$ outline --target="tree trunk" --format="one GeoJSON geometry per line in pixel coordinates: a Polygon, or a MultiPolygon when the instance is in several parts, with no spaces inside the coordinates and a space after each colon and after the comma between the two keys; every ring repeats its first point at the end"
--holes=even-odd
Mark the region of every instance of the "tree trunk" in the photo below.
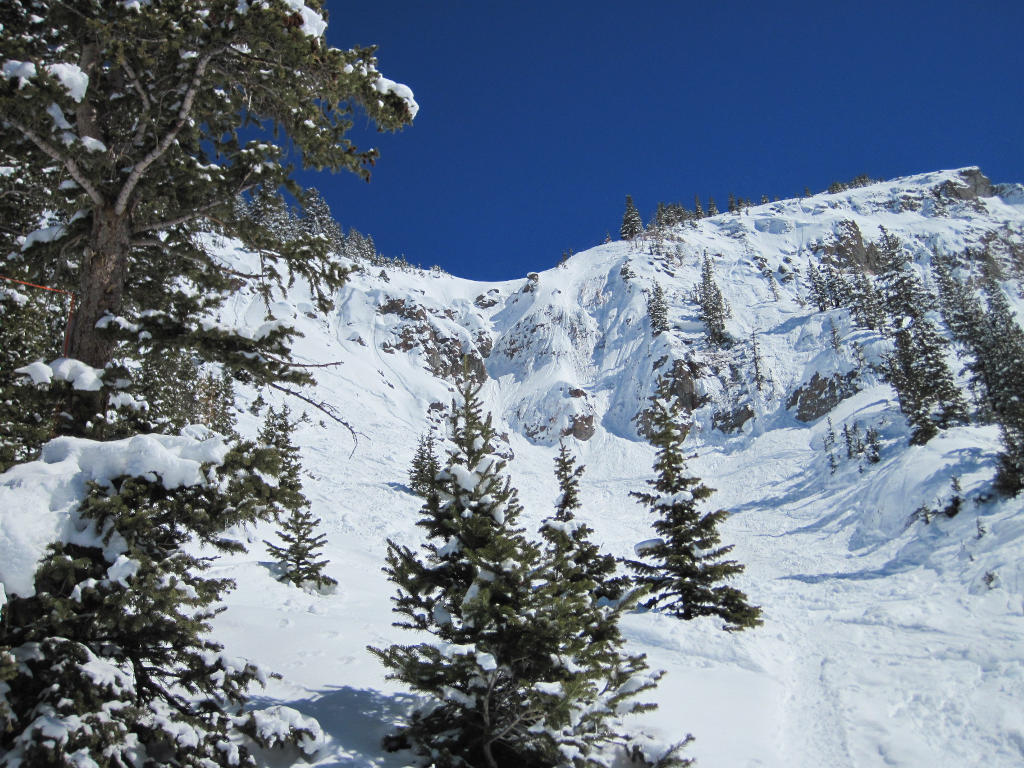
{"type": "MultiPolygon", "coordinates": [[[[119,315],[122,307],[130,241],[128,216],[116,214],[110,206],[94,209],[91,235],[83,260],[77,301],[71,329],[68,356],[98,369],[104,369],[113,357],[115,343],[109,334],[96,327],[98,321],[107,314],[119,315]]],[[[70,422],[63,431],[82,435],[88,422],[104,412],[108,394],[105,388],[98,392],[73,392],[69,401],[70,422]]]]}

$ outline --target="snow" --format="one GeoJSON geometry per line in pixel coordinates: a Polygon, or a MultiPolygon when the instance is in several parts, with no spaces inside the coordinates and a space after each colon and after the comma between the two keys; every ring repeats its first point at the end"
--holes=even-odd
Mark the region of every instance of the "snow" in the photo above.
{"type": "Polygon", "coordinates": [[[27,235],[21,247],[22,252],[26,250],[36,243],[45,243],[54,242],[65,234],[66,230],[64,226],[59,225],[42,228],[35,230],[27,235]]]}
{"type": "Polygon", "coordinates": [[[65,381],[70,383],[75,390],[84,391],[99,391],[102,387],[102,381],[103,371],[92,367],[80,361],[68,358],[58,358],[49,364],[38,361],[17,369],[13,372],[29,377],[36,385],[47,384],[52,380],[65,381]]]}
{"type": "Polygon", "coordinates": [[[73,64],[61,62],[47,65],[47,72],[58,80],[68,93],[71,99],[77,103],[83,101],[89,82],[89,77],[81,68],[73,64]]]}
{"type": "Polygon", "coordinates": [[[129,587],[128,580],[136,575],[140,566],[140,562],[123,555],[119,555],[115,562],[108,568],[106,576],[109,581],[118,583],[123,587],[129,587]]]}
{"type": "Polygon", "coordinates": [[[663,545],[664,543],[664,538],[656,537],[641,541],[635,544],[633,549],[636,556],[639,557],[650,550],[654,549],[663,545]]]}
{"type": "Polygon", "coordinates": [[[301,14],[302,20],[301,30],[306,36],[322,37],[327,27],[327,23],[319,13],[310,8],[301,0],[285,0],[289,7],[301,14]]]}
{"type": "Polygon", "coordinates": [[[678,505],[683,505],[687,504],[693,500],[693,496],[691,492],[687,491],[681,491],[673,494],[661,495],[655,498],[652,505],[656,507],[670,507],[678,505]]]}
{"type": "Polygon", "coordinates": [[[106,145],[101,141],[92,137],[84,136],[79,139],[86,150],[92,152],[103,152],[107,151],[106,145]]]}
{"type": "MultiPolygon", "coordinates": [[[[300,15],[302,23],[299,28],[304,35],[314,37],[323,37],[327,24],[322,15],[308,6],[301,0],[284,0],[287,6],[300,15]]],[[[262,0],[238,0],[236,8],[239,13],[245,13],[252,7],[265,7],[267,3],[262,0]]]]}
{"type": "Polygon", "coordinates": [[[271,747],[281,744],[286,744],[292,735],[300,732],[299,746],[302,752],[309,757],[314,756],[323,746],[325,739],[324,734],[318,722],[313,718],[309,717],[290,707],[277,705],[263,710],[256,710],[251,713],[251,718],[261,742],[271,747]]]}
{"type": "Polygon", "coordinates": [[[2,69],[3,76],[8,80],[16,78],[19,80],[19,89],[28,84],[28,81],[35,77],[37,72],[35,65],[31,62],[25,62],[9,59],[4,62],[2,69]]]}
{"type": "Polygon", "coordinates": [[[393,94],[397,96],[405,102],[411,117],[415,119],[419,110],[419,106],[415,100],[412,89],[406,85],[398,83],[380,75],[374,84],[374,88],[378,93],[385,94],[393,94]]]}
{"type": "Polygon", "coordinates": [[[15,369],[14,373],[27,376],[31,379],[33,384],[38,385],[49,384],[53,376],[53,372],[50,366],[41,361],[37,361],[17,369],[15,369]]]}
{"type": "MultiPolygon", "coordinates": [[[[217,560],[217,574],[238,582],[213,624],[227,651],[276,671],[258,705],[284,707],[320,722],[324,740],[309,765],[399,768],[413,760],[409,753],[385,753],[379,742],[420,703],[371,660],[364,648],[421,642],[425,637],[393,626],[392,586],[381,571],[388,540],[416,549],[422,541],[421,500],[404,488],[417,437],[433,424],[431,404],[451,402],[452,384],[425,371],[426,351],[384,351],[413,321],[377,311],[391,297],[423,307],[431,333],[471,345],[484,336],[493,345],[482,395],[498,434],[508,433],[509,470],[525,510],[517,523],[532,535],[553,513],[557,442],[575,415],[594,414],[592,439],[566,441],[583,465],[580,514],[605,552],[631,559],[637,541],[650,540],[653,514],[627,494],[647,490],[655,451],[637,437],[635,419],[669,360],[697,355],[705,368],[696,393],[708,402],[694,412],[686,444],[689,472],[717,491],[699,509],[727,509],[721,541],[747,569],[735,583],[764,611],[765,626],[740,633],[725,633],[713,618],[682,622],[655,611],[626,613],[621,624],[629,648],[666,674],[646,697],[660,709],[624,718],[652,755],[692,733],[696,741],[683,753],[703,765],[774,768],[963,766],[1015,768],[1024,760],[1024,522],[1020,501],[986,498],[999,448],[999,431],[983,425],[950,429],[924,446],[910,446],[894,393],[868,369],[861,390],[828,413],[838,433],[845,423],[878,428],[882,458],[876,465],[840,458],[834,475],[821,449],[826,417],[802,424],[785,401],[813,376],[856,369],[849,341],[858,340],[870,365],[883,349],[878,338],[854,328],[843,311],[820,314],[804,302],[802,278],[782,279],[805,265],[808,246],[843,220],[855,221],[866,239],[876,238],[879,224],[913,244],[957,251],[1003,225],[1024,226],[1024,196],[983,199],[942,216],[928,209],[895,211],[891,201],[913,195],[927,202],[935,185],[959,179],[959,171],[940,171],[826,196],[751,207],[749,214],[721,214],[682,231],[682,260],[651,256],[646,246],[616,241],[575,255],[562,267],[543,272],[532,293],[521,292],[525,279],[492,284],[392,270],[387,285],[372,270],[352,276],[329,316],[290,312],[312,298],[300,283],[271,302],[297,330],[295,352],[298,362],[344,361],[345,365],[317,370],[312,396],[335,404],[361,435],[354,454],[348,431],[313,412],[296,434],[306,470],[305,492],[327,535],[328,573],[340,582],[334,595],[311,594],[276,581],[260,548],[217,560]],[[732,402],[726,384],[708,372],[711,362],[727,371],[726,358],[708,353],[690,293],[704,251],[714,254],[717,279],[734,312],[726,330],[739,341],[756,331],[766,379],[762,392],[750,391],[747,431],[724,434],[713,426],[714,412],[732,402]],[[672,332],[651,338],[642,291],[657,280],[667,294],[672,332]],[[958,517],[911,522],[915,507],[948,499],[952,476],[961,481],[964,504],[958,517]],[[763,256],[779,283],[777,302],[750,254],[763,256]],[[828,345],[830,318],[844,341],[840,354],[828,345]],[[478,295],[497,298],[489,308],[475,305],[478,295]],[[636,276],[627,281],[619,273],[627,260],[636,276]]],[[[219,455],[197,430],[184,439],[151,437],[112,458],[97,447],[60,442],[39,460],[0,475],[0,578],[8,594],[30,591],[33,565],[49,540],[76,535],[70,512],[89,478],[116,475],[138,449],[144,457],[132,470],[176,469],[180,480],[202,480],[186,464],[219,455]]],[[[259,296],[238,292],[219,320],[227,327],[259,328],[268,309],[259,296]]],[[[229,241],[217,253],[222,262],[242,272],[253,257],[229,241]]],[[[440,651],[491,664],[481,647],[439,647],[440,651]]],[[[238,429],[254,435],[259,420],[243,411],[238,429]]],[[[459,468],[463,490],[475,485],[470,468],[459,468]]],[[[249,533],[254,541],[274,536],[269,524],[249,533]]],[[[474,698],[451,688],[445,695],[473,706],[474,698]]],[[[238,405],[248,406],[256,392],[241,390],[238,405]]]]}
{"type": "Polygon", "coordinates": [[[488,671],[493,671],[497,669],[497,663],[495,658],[491,653],[481,652],[477,652],[475,655],[475,659],[481,670],[488,671]]]}
{"type": "Polygon", "coordinates": [[[74,515],[78,502],[87,494],[90,482],[108,486],[113,478],[126,475],[158,479],[167,489],[208,483],[203,464],[222,464],[228,449],[221,438],[215,436],[200,440],[190,436],[138,435],[124,440],[101,442],[71,437],[56,438],[44,445],[40,460],[15,466],[0,476],[0,580],[12,594],[29,595],[34,593],[33,574],[46,546],[59,537],[76,543],[104,548],[107,558],[115,564],[111,580],[120,581],[132,576],[132,561],[118,560],[118,548],[124,544],[114,537],[105,545],[92,529],[81,524],[74,515]]]}

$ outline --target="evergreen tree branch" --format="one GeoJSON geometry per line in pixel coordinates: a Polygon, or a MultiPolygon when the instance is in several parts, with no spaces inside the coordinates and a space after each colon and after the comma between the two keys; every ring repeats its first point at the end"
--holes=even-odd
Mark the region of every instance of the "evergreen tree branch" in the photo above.
{"type": "MultiPolygon", "coordinates": [[[[149,232],[169,229],[203,217],[211,211],[227,203],[239,194],[250,191],[260,185],[258,182],[248,183],[251,173],[245,175],[242,184],[229,195],[225,195],[173,218],[140,226],[133,229],[133,235],[138,235],[149,232]]],[[[209,217],[217,223],[224,224],[218,220],[209,217]]]]}
{"type": "Polygon", "coordinates": [[[53,160],[63,166],[90,198],[95,205],[100,206],[105,205],[105,200],[101,192],[90,182],[74,159],[62,152],[56,147],[26,125],[14,118],[5,115],[4,121],[20,132],[41,151],[53,160]]]}
{"type": "Polygon", "coordinates": [[[181,131],[189,121],[193,105],[211,61],[218,54],[224,51],[226,47],[218,47],[208,52],[199,58],[193,75],[184,96],[175,121],[165,135],[149,153],[133,167],[115,203],[114,210],[119,215],[123,215],[127,210],[130,197],[148,169],[167,152],[174,143],[181,131]]]}

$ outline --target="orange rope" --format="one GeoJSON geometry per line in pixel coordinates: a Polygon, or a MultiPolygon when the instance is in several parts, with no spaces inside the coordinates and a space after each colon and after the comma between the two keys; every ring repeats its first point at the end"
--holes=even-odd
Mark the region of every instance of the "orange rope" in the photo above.
{"type": "Polygon", "coordinates": [[[50,287],[36,284],[0,275],[0,279],[43,290],[64,294],[70,296],[70,304],[68,312],[68,316],[65,329],[63,349],[63,356],[67,357],[69,346],[69,338],[71,322],[75,306],[75,294],[70,291],[50,287]]]}

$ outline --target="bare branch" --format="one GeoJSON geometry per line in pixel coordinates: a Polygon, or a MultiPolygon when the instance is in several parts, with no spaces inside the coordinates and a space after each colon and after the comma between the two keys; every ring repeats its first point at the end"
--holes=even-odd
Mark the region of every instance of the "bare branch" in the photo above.
{"type": "Polygon", "coordinates": [[[297,392],[275,382],[269,382],[269,386],[280,391],[304,401],[321,411],[333,420],[346,428],[352,436],[354,443],[353,449],[350,453],[349,458],[353,456],[358,446],[358,435],[363,434],[356,431],[351,425],[336,414],[334,407],[327,403],[321,402],[317,402],[301,393],[297,392]]]}
{"type": "Polygon", "coordinates": [[[295,368],[325,368],[343,365],[343,361],[339,361],[319,364],[305,364],[289,362],[275,357],[264,352],[259,354],[272,362],[288,367],[295,368]]]}

